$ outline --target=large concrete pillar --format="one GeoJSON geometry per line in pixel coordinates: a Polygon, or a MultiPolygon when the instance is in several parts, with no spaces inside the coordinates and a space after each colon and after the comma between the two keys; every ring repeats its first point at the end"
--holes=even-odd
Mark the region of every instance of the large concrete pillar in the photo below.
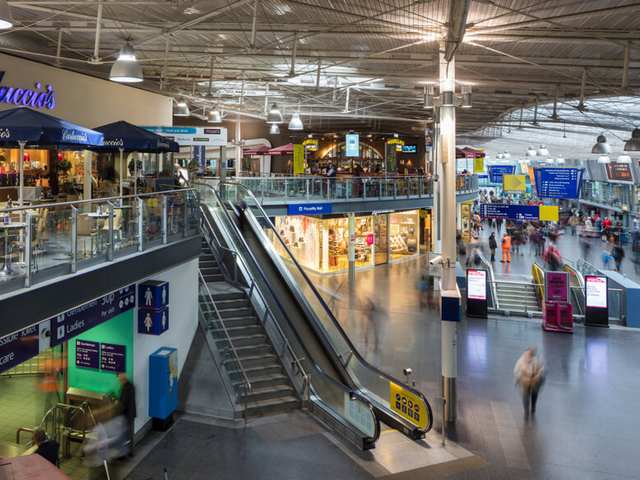
{"type": "Polygon", "coordinates": [[[443,396],[446,402],[445,419],[450,422],[456,419],[457,338],[457,325],[460,319],[460,296],[456,283],[455,267],[456,263],[456,163],[455,149],[456,135],[455,90],[455,57],[447,63],[444,53],[445,48],[443,43],[440,47],[440,97],[439,118],[440,130],[438,138],[438,148],[441,171],[441,191],[439,212],[442,238],[441,249],[443,274],[441,286],[442,321],[441,326],[441,365],[443,396]]]}
{"type": "Polygon", "coordinates": [[[355,215],[353,212],[348,214],[348,275],[350,291],[354,292],[355,282],[355,244],[356,240],[355,225],[355,215]]]}

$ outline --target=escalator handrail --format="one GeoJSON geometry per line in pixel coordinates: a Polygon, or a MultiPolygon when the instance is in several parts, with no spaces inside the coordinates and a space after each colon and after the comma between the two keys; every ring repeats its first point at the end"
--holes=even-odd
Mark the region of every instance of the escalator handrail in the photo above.
{"type": "MultiPolygon", "coordinates": [[[[314,390],[315,395],[328,409],[334,412],[336,416],[342,418],[342,415],[338,412],[315,391],[311,378],[304,368],[277,321],[274,320],[273,324],[284,341],[287,349],[292,357],[306,384],[310,389],[314,390]]],[[[367,406],[374,418],[376,418],[373,408],[369,400],[358,391],[349,388],[334,379],[325,372],[312,359],[307,353],[311,365],[315,370],[317,374],[344,392],[355,397],[367,406]]],[[[272,289],[258,261],[254,256],[242,235],[237,232],[237,236],[243,244],[264,283],[269,290],[278,308],[285,318],[288,323],[293,325],[288,315],[272,289]]],[[[243,257],[236,251],[227,247],[223,247],[234,252],[238,260],[243,263],[246,271],[251,277],[252,286],[261,297],[267,311],[275,319],[270,307],[261,292],[256,286],[255,280],[243,257]]],[[[229,222],[237,229],[227,210],[224,208],[224,204],[217,191],[209,185],[200,183],[213,191],[214,195],[221,207],[221,209],[229,222]]],[[[374,434],[370,439],[374,442],[378,440],[380,433],[380,426],[378,421],[374,423],[375,430],[374,434]]],[[[303,343],[295,329],[293,327],[292,330],[302,348],[306,350],[303,343]]],[[[205,217],[208,228],[213,230],[208,218],[205,217]]],[[[358,428],[349,421],[352,428],[358,428]]]]}
{"type": "MultiPolygon", "coordinates": [[[[358,361],[362,365],[388,381],[400,386],[423,400],[429,411],[429,417],[430,423],[425,430],[426,432],[430,429],[433,419],[431,407],[423,393],[368,363],[359,353],[350,340],[324,300],[307,275],[278,233],[268,216],[257,199],[249,189],[240,183],[225,181],[221,183],[242,188],[251,197],[258,209],[267,221],[270,229],[274,232],[274,236],[278,241],[287,254],[288,259],[292,262],[312,291],[337,330],[340,334],[349,348],[352,354],[358,361]]],[[[397,416],[395,412],[392,413],[397,416]]],[[[412,424],[416,429],[416,426],[412,424]]]]}

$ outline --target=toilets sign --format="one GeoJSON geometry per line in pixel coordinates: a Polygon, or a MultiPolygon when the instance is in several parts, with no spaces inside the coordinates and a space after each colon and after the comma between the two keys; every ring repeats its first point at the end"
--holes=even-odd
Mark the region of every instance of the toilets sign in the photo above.
{"type": "Polygon", "coordinates": [[[140,301],[138,312],[138,333],[150,335],[160,335],[169,329],[169,283],[162,281],[147,281],[138,285],[138,294],[140,301]]]}

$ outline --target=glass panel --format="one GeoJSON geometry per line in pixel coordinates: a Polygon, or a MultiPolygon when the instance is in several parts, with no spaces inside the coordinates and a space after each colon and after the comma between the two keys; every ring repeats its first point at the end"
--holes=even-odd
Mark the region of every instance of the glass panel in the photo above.
{"type": "Polygon", "coordinates": [[[374,226],[375,250],[375,264],[378,265],[388,263],[388,214],[373,215],[374,226]]]}

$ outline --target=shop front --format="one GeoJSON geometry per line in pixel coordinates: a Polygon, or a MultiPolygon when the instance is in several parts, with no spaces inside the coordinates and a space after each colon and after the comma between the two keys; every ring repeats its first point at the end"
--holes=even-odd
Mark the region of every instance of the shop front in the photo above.
{"type": "MultiPolygon", "coordinates": [[[[349,228],[347,216],[286,216],[276,217],[274,222],[276,229],[290,250],[302,266],[320,273],[340,272],[348,269],[349,228]]],[[[420,210],[394,212],[375,212],[364,214],[357,214],[355,218],[355,233],[354,238],[356,267],[367,267],[384,264],[418,255],[423,235],[421,225],[420,210]]],[[[277,249],[279,244],[274,242],[277,249]]]]}

